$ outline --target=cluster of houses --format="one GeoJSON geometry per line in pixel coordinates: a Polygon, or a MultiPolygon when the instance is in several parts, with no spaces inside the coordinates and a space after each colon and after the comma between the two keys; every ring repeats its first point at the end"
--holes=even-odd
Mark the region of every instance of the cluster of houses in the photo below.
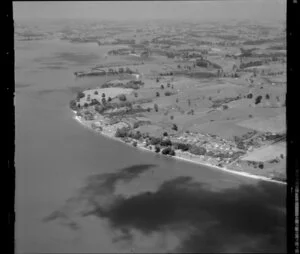
{"type": "Polygon", "coordinates": [[[184,143],[197,145],[202,147],[206,149],[207,152],[212,151],[212,152],[221,153],[227,153],[232,154],[240,150],[236,147],[236,144],[232,141],[226,140],[221,138],[214,135],[197,133],[193,133],[189,132],[190,133],[185,133],[178,137],[173,138],[174,141],[179,141],[184,143]]]}

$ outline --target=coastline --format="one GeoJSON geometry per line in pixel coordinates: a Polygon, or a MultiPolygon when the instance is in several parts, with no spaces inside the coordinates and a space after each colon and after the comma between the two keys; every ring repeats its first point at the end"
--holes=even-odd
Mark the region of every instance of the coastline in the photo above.
{"type": "MultiPolygon", "coordinates": [[[[177,155],[178,156],[171,156],[172,158],[183,161],[191,163],[216,169],[233,174],[242,176],[254,179],[282,184],[288,184],[285,182],[266,177],[252,174],[245,172],[236,171],[206,163],[202,162],[200,162],[190,159],[185,158],[177,155]]],[[[131,146],[131,145],[125,142],[120,139],[108,134],[109,133],[98,132],[94,130],[87,124],[80,118],[82,117],[77,116],[75,111],[73,111],[74,115],[74,119],[80,123],[80,124],[96,133],[106,137],[120,142],[124,144],[131,146]]],[[[149,152],[154,153],[153,151],[146,148],[145,147],[137,146],[136,148],[142,150],[140,151],[145,151],[149,152]]]]}

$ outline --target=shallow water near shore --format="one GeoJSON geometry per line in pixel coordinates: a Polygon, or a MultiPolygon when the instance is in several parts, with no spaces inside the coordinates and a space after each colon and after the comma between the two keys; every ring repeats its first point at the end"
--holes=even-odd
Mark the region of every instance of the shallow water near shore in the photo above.
{"type": "Polygon", "coordinates": [[[96,253],[103,252],[229,252],[277,252],[281,253],[286,251],[285,230],[285,206],[286,186],[251,179],[141,151],[97,134],[83,127],[73,119],[73,113],[69,108],[69,102],[75,95],[76,90],[101,84],[105,78],[101,77],[75,79],[73,73],[103,62],[103,56],[109,49],[100,47],[95,44],[71,44],[59,41],[31,41],[29,42],[16,42],[15,48],[16,66],[15,76],[16,84],[15,104],[16,146],[15,164],[16,168],[16,247],[17,253],[66,252],[96,253]]]}

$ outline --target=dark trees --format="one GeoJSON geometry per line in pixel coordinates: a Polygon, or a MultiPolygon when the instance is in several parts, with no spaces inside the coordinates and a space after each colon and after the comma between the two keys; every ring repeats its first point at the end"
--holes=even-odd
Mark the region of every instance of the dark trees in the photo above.
{"type": "Polygon", "coordinates": [[[160,144],[161,140],[161,138],[153,137],[151,137],[150,140],[150,144],[152,145],[156,145],[160,144]]]}
{"type": "Polygon", "coordinates": [[[155,152],[158,153],[159,153],[161,149],[160,148],[158,145],[155,145],[155,152]]]}
{"type": "Polygon", "coordinates": [[[190,149],[190,145],[189,144],[181,143],[173,143],[174,148],[177,149],[184,151],[188,151],[190,149]]]}
{"type": "Polygon", "coordinates": [[[228,109],[228,105],[223,105],[223,110],[227,110],[228,109]]]}
{"type": "Polygon", "coordinates": [[[90,105],[100,105],[100,102],[96,99],[92,99],[90,105]]]}
{"type": "Polygon", "coordinates": [[[142,136],[143,135],[139,132],[141,131],[138,131],[136,132],[132,135],[133,140],[134,139],[139,140],[142,136]]]}
{"type": "Polygon", "coordinates": [[[120,94],[122,95],[118,95],[120,96],[118,97],[120,101],[126,101],[127,99],[125,94],[120,94]]]}
{"type": "Polygon", "coordinates": [[[85,94],[82,92],[78,92],[77,97],[78,100],[85,97],[85,94]]]}
{"type": "Polygon", "coordinates": [[[78,109],[77,105],[75,100],[71,100],[70,103],[70,108],[75,111],[78,109]]]}
{"type": "Polygon", "coordinates": [[[258,96],[257,96],[255,100],[255,104],[259,104],[261,102],[262,98],[262,96],[260,95],[258,96]]]}
{"type": "Polygon", "coordinates": [[[169,153],[170,156],[175,156],[176,154],[174,150],[172,148],[169,153]]]}
{"type": "Polygon", "coordinates": [[[237,148],[243,150],[245,149],[244,143],[242,142],[238,142],[237,144],[237,148]]]}
{"type": "Polygon", "coordinates": [[[129,133],[129,129],[125,127],[121,127],[123,128],[118,128],[115,134],[115,137],[119,137],[124,138],[122,137],[127,137],[129,133]]]}
{"type": "Polygon", "coordinates": [[[172,146],[172,143],[170,139],[162,139],[160,143],[161,146],[166,146],[164,147],[168,146],[172,146]]]}
{"type": "Polygon", "coordinates": [[[162,151],[162,154],[167,155],[175,156],[175,151],[170,147],[166,147],[168,148],[164,148],[162,151]]]}

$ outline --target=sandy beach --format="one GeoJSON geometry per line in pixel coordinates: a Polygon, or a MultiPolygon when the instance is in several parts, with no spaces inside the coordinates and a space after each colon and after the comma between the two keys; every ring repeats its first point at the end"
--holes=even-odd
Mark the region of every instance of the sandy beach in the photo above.
{"type": "MultiPolygon", "coordinates": [[[[272,179],[267,177],[261,176],[256,175],[245,172],[241,172],[228,169],[224,167],[220,167],[206,163],[193,160],[193,159],[183,157],[182,153],[181,156],[172,156],[172,158],[183,161],[195,164],[212,168],[224,171],[233,174],[251,178],[281,184],[286,184],[286,182],[284,182],[272,179]]],[[[114,140],[130,145],[130,144],[127,143],[118,138],[114,137],[115,136],[111,133],[105,132],[101,132],[93,131],[96,133],[107,137],[114,140]]],[[[81,124],[91,130],[93,130],[89,124],[81,118],[82,117],[77,116],[75,111],[73,111],[74,115],[74,119],[78,121],[81,124]]],[[[137,145],[137,148],[143,151],[149,152],[153,153],[154,152],[142,146],[137,145]]],[[[164,156],[166,155],[159,154],[159,155],[164,156]]]]}

